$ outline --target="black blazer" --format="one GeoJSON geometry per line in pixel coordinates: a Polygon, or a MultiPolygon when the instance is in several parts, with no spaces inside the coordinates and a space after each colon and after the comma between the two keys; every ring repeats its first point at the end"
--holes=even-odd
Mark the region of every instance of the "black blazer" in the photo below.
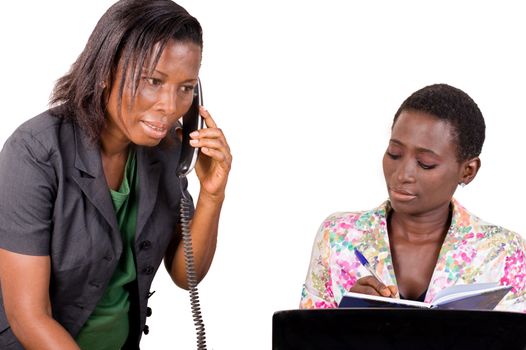
{"type": "MultiPolygon", "coordinates": [[[[75,338],[104,292],[118,263],[122,250],[122,241],[110,195],[103,171],[99,146],[92,143],[78,126],[69,119],[56,116],[56,111],[47,111],[23,124],[7,140],[0,154],[0,247],[20,254],[51,256],[50,296],[54,318],[75,338]]],[[[139,203],[134,251],[137,270],[137,280],[131,288],[130,335],[126,349],[137,349],[146,318],[151,312],[147,307],[151,283],[169,244],[177,244],[180,238],[174,231],[179,221],[180,186],[175,172],[180,152],[180,141],[172,132],[170,146],[165,143],[151,148],[137,147],[137,159],[139,190],[139,203]]],[[[2,301],[0,298],[0,349],[22,349],[12,333],[6,318],[2,301]]],[[[184,188],[186,192],[187,183],[185,178],[184,188]]]]}

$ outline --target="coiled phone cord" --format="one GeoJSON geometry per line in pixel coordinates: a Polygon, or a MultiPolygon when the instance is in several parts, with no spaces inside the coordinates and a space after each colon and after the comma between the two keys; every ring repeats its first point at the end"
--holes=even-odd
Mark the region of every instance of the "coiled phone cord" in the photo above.
{"type": "Polygon", "coordinates": [[[180,213],[183,245],[185,262],[185,267],[190,298],[191,308],[194,325],[196,329],[197,343],[197,350],[207,350],[205,328],[201,313],[199,297],[197,287],[197,281],[192,246],[192,242],[190,228],[190,213],[192,209],[192,201],[188,197],[183,186],[184,175],[179,180],[181,191],[180,213]]]}

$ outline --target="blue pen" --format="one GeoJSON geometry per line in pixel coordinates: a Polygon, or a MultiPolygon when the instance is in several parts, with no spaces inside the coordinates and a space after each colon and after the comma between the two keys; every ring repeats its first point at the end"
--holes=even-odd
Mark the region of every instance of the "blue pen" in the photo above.
{"type": "MultiPolygon", "coordinates": [[[[387,286],[382,280],[380,277],[374,270],[371,266],[368,261],[362,253],[356,248],[354,248],[354,252],[356,256],[360,262],[371,274],[371,275],[384,285],[387,286]]],[[[399,298],[399,293],[397,292],[394,296],[395,298],[399,298]]]]}
{"type": "Polygon", "coordinates": [[[356,248],[354,248],[354,252],[356,256],[360,262],[371,274],[374,277],[381,283],[385,285],[380,277],[374,270],[371,266],[368,261],[360,251],[356,248]]]}

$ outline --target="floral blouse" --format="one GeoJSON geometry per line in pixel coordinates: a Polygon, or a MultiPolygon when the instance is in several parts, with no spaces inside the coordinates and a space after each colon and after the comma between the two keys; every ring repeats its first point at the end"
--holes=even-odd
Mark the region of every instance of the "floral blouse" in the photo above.
{"type": "MultiPolygon", "coordinates": [[[[497,306],[495,310],[526,312],[526,243],[518,234],[488,223],[471,214],[453,198],[452,203],[453,211],[451,224],[439,255],[424,301],[430,303],[439,290],[458,284],[498,282],[503,285],[511,285],[513,288],[497,306]]],[[[354,248],[357,247],[369,261],[371,265],[386,284],[397,286],[387,232],[387,213],[391,210],[389,200],[371,211],[336,213],[328,217],[321,225],[314,243],[312,256],[306,281],[303,287],[300,308],[336,308],[344,293],[350,289],[358,279],[369,274],[354,255],[354,248]]]]}

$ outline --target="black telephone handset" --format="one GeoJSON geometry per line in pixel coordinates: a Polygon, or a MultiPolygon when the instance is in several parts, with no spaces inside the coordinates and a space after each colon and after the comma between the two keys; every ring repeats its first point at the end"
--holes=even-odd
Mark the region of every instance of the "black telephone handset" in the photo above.
{"type": "Polygon", "coordinates": [[[198,149],[190,146],[190,138],[189,134],[194,131],[201,129],[204,125],[204,121],[199,112],[199,108],[203,103],[201,85],[199,79],[198,82],[194,89],[194,93],[192,105],[186,114],[182,118],[182,131],[183,129],[182,147],[179,164],[176,171],[177,176],[181,177],[187,175],[194,168],[198,155],[198,149]]]}
{"type": "Polygon", "coordinates": [[[194,167],[199,153],[198,149],[193,147],[189,144],[190,140],[189,134],[204,127],[204,121],[200,114],[199,109],[203,102],[202,96],[201,84],[199,80],[194,89],[194,93],[192,105],[188,111],[182,118],[182,145],[179,163],[176,170],[181,192],[180,213],[182,236],[182,240],[185,262],[185,267],[190,298],[192,315],[196,329],[197,345],[197,350],[206,350],[206,339],[204,323],[201,314],[194,260],[192,246],[192,242],[190,229],[191,213],[193,207],[191,199],[186,193],[186,189],[184,186],[186,176],[194,167]]]}

